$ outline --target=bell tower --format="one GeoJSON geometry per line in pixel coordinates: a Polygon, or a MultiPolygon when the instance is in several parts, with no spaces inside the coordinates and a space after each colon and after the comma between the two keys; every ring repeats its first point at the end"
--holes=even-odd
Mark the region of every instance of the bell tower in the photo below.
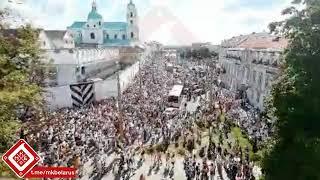
{"type": "Polygon", "coordinates": [[[130,41],[139,41],[139,32],[138,17],[137,10],[134,3],[130,0],[130,1],[127,6],[127,21],[128,27],[127,32],[127,36],[130,41]]]}

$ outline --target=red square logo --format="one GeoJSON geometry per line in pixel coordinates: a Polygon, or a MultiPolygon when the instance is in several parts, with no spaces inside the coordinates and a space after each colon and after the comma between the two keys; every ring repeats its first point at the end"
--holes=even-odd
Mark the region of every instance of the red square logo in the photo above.
{"type": "Polygon", "coordinates": [[[40,157],[38,155],[25,140],[21,139],[13,146],[2,156],[2,160],[15,172],[18,177],[22,178],[40,161],[40,157]]]}

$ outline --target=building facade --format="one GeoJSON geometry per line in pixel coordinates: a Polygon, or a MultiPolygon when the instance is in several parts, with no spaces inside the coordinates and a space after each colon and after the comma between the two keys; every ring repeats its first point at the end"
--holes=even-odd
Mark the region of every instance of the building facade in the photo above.
{"type": "Polygon", "coordinates": [[[57,74],[48,79],[48,84],[51,86],[60,86],[68,84],[76,83],[80,81],[84,81],[91,78],[100,78],[104,79],[118,70],[116,63],[117,62],[124,64],[132,64],[139,58],[138,56],[141,52],[139,37],[138,16],[137,10],[132,0],[127,5],[126,22],[104,22],[103,18],[98,12],[97,4],[94,0],[90,11],[87,17],[87,21],[79,22],[75,22],[65,30],[41,30],[39,36],[40,47],[44,50],[44,60],[50,60],[52,74],[57,74]]]}
{"type": "MultiPolygon", "coordinates": [[[[49,30],[39,29],[39,37],[38,42],[43,53],[42,61],[48,62],[47,66],[44,71],[48,70],[49,75],[45,82],[47,86],[45,89],[46,93],[44,94],[47,104],[50,109],[69,107],[73,107],[73,102],[71,86],[76,84],[89,82],[94,84],[94,88],[90,90],[91,94],[95,94],[95,100],[98,101],[108,97],[117,96],[117,78],[114,77],[117,72],[120,76],[119,80],[122,92],[125,89],[135,76],[139,68],[137,60],[145,59],[145,46],[140,43],[139,38],[138,15],[134,3],[130,0],[127,6],[126,22],[104,22],[102,17],[98,12],[96,2],[93,1],[91,10],[85,22],[75,22],[65,30],[49,30]]],[[[1,29],[0,36],[17,36],[17,29],[1,29]]]]}
{"type": "Polygon", "coordinates": [[[277,77],[281,63],[281,53],[287,45],[287,41],[285,39],[265,33],[255,33],[250,35],[235,37],[229,40],[224,41],[221,45],[221,49],[219,55],[219,64],[225,71],[225,73],[221,75],[221,81],[230,89],[235,91],[240,90],[244,90],[247,98],[252,105],[261,110],[264,110],[264,102],[265,98],[270,92],[273,80],[277,77]]]}
{"type": "Polygon", "coordinates": [[[114,46],[129,46],[139,41],[139,34],[138,15],[137,10],[134,3],[130,0],[127,6],[126,22],[104,22],[103,16],[98,13],[97,5],[94,0],[92,4],[92,8],[87,17],[87,21],[77,21],[67,28],[74,40],[75,46],[93,46],[97,47],[114,46]]]}
{"type": "Polygon", "coordinates": [[[73,39],[71,34],[67,31],[59,30],[41,30],[39,34],[39,41],[40,47],[43,51],[43,61],[47,61],[49,64],[50,77],[47,80],[47,84],[50,86],[61,86],[75,83],[83,81],[87,79],[94,78],[104,78],[118,70],[115,62],[119,61],[121,56],[120,51],[123,47],[106,47],[102,48],[96,47],[75,47],[75,43],[73,39]]]}

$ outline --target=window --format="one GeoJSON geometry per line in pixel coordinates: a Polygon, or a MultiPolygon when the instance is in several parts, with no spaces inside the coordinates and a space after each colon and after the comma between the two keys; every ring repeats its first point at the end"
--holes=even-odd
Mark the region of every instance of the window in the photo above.
{"type": "Polygon", "coordinates": [[[99,21],[99,26],[101,26],[101,21],[99,21]]]}
{"type": "Polygon", "coordinates": [[[89,24],[87,24],[88,29],[89,28],[89,24]]]}
{"type": "Polygon", "coordinates": [[[262,85],[262,81],[263,75],[260,71],[259,76],[258,85],[261,89],[262,85]]]}
{"type": "Polygon", "coordinates": [[[126,38],[126,37],[123,33],[122,38],[124,41],[126,38]]]}
{"type": "Polygon", "coordinates": [[[131,38],[134,38],[134,34],[135,33],[131,32],[131,38]]]}
{"type": "Polygon", "coordinates": [[[258,103],[260,103],[260,94],[261,93],[257,92],[256,101],[258,103]]]}
{"type": "Polygon", "coordinates": [[[96,26],[97,25],[94,25],[94,29],[96,26]]]}
{"type": "Polygon", "coordinates": [[[84,75],[85,73],[85,67],[83,65],[81,68],[81,74],[84,75]]]}
{"type": "Polygon", "coordinates": [[[118,38],[116,33],[114,36],[114,39],[117,39],[118,38]]]}
{"type": "Polygon", "coordinates": [[[251,98],[253,101],[254,97],[254,91],[251,91],[251,98]]]}
{"type": "Polygon", "coordinates": [[[133,13],[131,11],[130,16],[131,17],[133,17],[133,13]]]}
{"type": "Polygon", "coordinates": [[[266,75],[265,80],[265,88],[269,87],[269,75],[266,75]]]}
{"type": "Polygon", "coordinates": [[[90,34],[91,39],[95,39],[95,34],[93,33],[90,34]]]}
{"type": "Polygon", "coordinates": [[[109,39],[109,34],[106,34],[106,39],[109,39]]]}
{"type": "Polygon", "coordinates": [[[130,20],[130,23],[133,24],[133,20],[130,20]]]}
{"type": "Polygon", "coordinates": [[[256,71],[253,71],[252,82],[255,83],[256,77],[256,71]]]}

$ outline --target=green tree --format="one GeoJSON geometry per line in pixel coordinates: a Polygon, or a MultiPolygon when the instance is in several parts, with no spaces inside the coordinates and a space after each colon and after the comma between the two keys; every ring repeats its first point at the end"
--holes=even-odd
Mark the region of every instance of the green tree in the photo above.
{"type": "Polygon", "coordinates": [[[320,0],[295,0],[290,7],[282,12],[290,17],[284,21],[269,24],[270,29],[285,36],[289,41],[288,46],[284,53],[284,59],[281,76],[279,77],[272,90],[271,107],[274,116],[277,120],[275,125],[276,131],[273,148],[266,155],[264,159],[263,166],[266,180],[290,179],[291,180],[313,180],[320,179],[320,130],[320,57],[320,0]],[[300,10],[295,7],[303,5],[304,8],[300,10]]]}
{"type": "Polygon", "coordinates": [[[30,114],[34,115],[39,113],[42,106],[43,100],[41,95],[44,75],[45,70],[44,65],[40,60],[42,58],[38,42],[38,31],[34,29],[29,25],[22,26],[15,30],[6,29],[2,21],[5,17],[3,13],[1,13],[0,22],[0,154],[7,150],[14,142],[19,137],[17,132],[26,114],[30,114]]]}
{"type": "Polygon", "coordinates": [[[191,56],[194,58],[198,58],[198,51],[196,50],[192,50],[191,52],[191,56]]]}
{"type": "Polygon", "coordinates": [[[192,56],[192,52],[189,48],[188,50],[187,48],[185,56],[187,58],[191,58],[192,56]]]}
{"type": "Polygon", "coordinates": [[[213,53],[212,51],[210,56],[216,58],[218,58],[219,54],[218,53],[213,51],[213,53]]]}
{"type": "Polygon", "coordinates": [[[198,51],[199,56],[202,58],[210,58],[211,56],[210,50],[207,48],[200,48],[198,51]]]}

